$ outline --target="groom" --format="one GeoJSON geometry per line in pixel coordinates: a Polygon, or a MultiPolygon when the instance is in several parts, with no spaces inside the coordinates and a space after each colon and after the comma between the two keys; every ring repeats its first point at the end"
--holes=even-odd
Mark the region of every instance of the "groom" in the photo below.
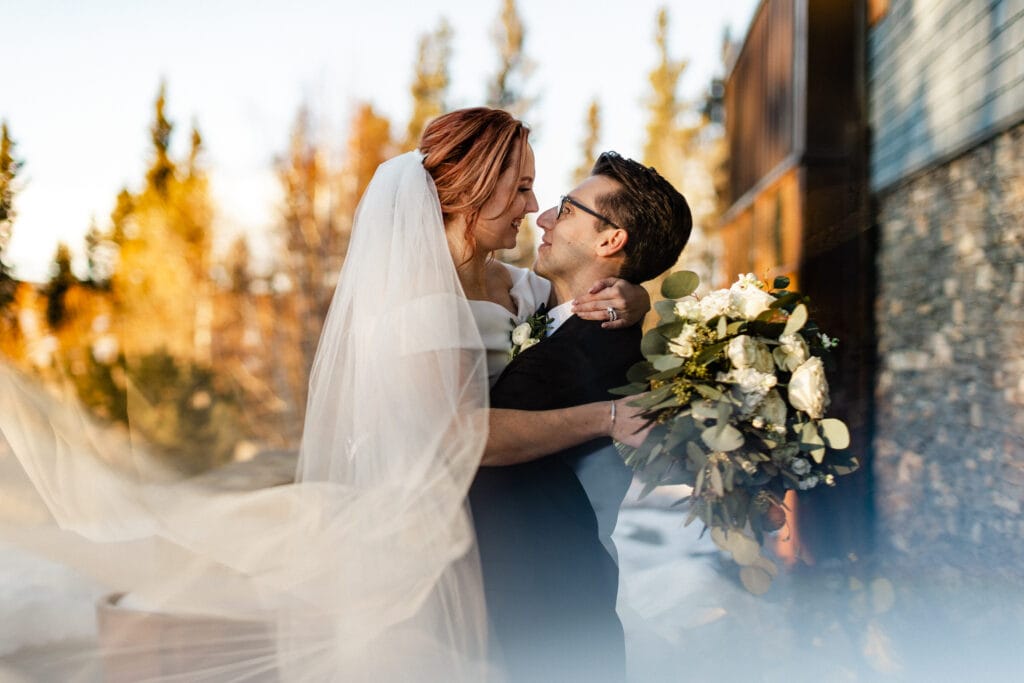
{"type": "MultiPolygon", "coordinates": [[[[618,573],[609,536],[631,476],[608,439],[602,438],[545,457],[511,464],[487,457],[471,489],[470,501],[476,526],[495,656],[511,681],[622,681],[625,675],[623,634],[615,609],[618,573]]],[[[549,337],[518,355],[503,372],[491,391],[491,407],[542,410],[560,408],[610,399],[608,390],[626,383],[626,370],[640,359],[640,325],[614,331],[572,315],[570,307],[599,278],[620,277],[636,284],[651,279],[674,264],[688,238],[692,223],[689,207],[682,195],[652,169],[608,151],[598,159],[589,177],[536,220],[544,232],[534,269],[551,281],[557,305],[550,311],[549,337]]]]}

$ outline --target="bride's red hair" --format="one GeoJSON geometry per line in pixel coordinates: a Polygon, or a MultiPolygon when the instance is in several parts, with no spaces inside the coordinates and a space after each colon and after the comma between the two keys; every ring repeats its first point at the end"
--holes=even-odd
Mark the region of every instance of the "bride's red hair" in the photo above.
{"type": "MultiPolygon", "coordinates": [[[[425,129],[421,137],[419,148],[424,155],[423,165],[435,182],[444,220],[463,214],[466,222],[466,239],[470,249],[475,251],[475,242],[472,231],[481,209],[494,193],[500,177],[511,165],[517,151],[521,175],[526,159],[525,151],[530,128],[505,111],[483,107],[477,107],[453,111],[434,119],[425,129]]],[[[510,205],[514,198],[514,193],[508,199],[510,205]]]]}

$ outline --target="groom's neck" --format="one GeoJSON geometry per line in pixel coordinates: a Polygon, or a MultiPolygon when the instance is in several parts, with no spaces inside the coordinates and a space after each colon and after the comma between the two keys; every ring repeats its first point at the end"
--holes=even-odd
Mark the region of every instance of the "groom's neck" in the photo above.
{"type": "Polygon", "coordinates": [[[595,282],[603,278],[616,276],[616,274],[605,269],[595,267],[583,269],[563,276],[554,276],[550,278],[556,306],[577,298],[587,293],[595,282]]]}

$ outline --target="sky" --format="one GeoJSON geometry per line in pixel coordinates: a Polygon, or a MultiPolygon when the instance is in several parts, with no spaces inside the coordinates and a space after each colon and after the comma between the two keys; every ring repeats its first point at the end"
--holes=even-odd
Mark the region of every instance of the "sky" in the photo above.
{"type": "MultiPolygon", "coordinates": [[[[297,109],[305,102],[313,109],[319,131],[341,150],[353,107],[366,100],[391,119],[394,131],[404,131],[412,103],[409,93],[418,38],[445,18],[454,30],[449,104],[453,107],[483,105],[488,80],[498,67],[491,34],[500,10],[501,0],[314,0],[287,3],[262,0],[177,0],[173,3],[133,0],[0,0],[0,66],[0,120],[6,121],[24,164],[8,260],[19,279],[44,281],[58,241],[69,242],[81,267],[81,240],[93,217],[104,228],[120,187],[138,188],[146,168],[153,103],[162,78],[168,87],[168,115],[176,125],[172,148],[184,154],[193,121],[201,129],[217,212],[215,230],[220,245],[244,231],[258,256],[270,254],[279,196],[272,160],[285,149],[297,109]]],[[[527,116],[537,160],[536,194],[543,209],[571,187],[571,170],[579,163],[586,108],[595,96],[603,109],[601,148],[639,158],[643,146],[647,76],[658,60],[653,40],[657,8],[667,4],[670,14],[669,51],[690,63],[679,88],[683,98],[699,99],[713,76],[720,75],[722,35],[727,26],[735,40],[743,37],[760,0],[614,0],[598,3],[563,0],[518,0],[518,8],[526,29],[525,52],[535,65],[526,90],[538,100],[527,116]]]]}

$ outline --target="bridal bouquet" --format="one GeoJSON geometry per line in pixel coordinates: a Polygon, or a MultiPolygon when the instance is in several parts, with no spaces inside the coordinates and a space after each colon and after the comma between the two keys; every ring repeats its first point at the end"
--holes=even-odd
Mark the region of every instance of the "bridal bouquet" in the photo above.
{"type": "Polygon", "coordinates": [[[645,484],[644,495],[662,484],[687,484],[693,492],[681,501],[689,504],[688,524],[699,518],[717,545],[728,552],[741,567],[740,578],[751,593],[765,593],[777,572],[774,563],[760,553],[765,534],[785,526],[785,491],[835,485],[836,477],[856,470],[857,459],[840,451],[849,445],[849,432],[841,420],[825,417],[830,397],[820,353],[837,344],[809,321],[804,295],[786,290],[788,278],[776,278],[771,289],[750,274],[742,276],[733,285],[698,298],[693,295],[700,281],[695,273],[684,271],[669,275],[661,289],[666,299],[654,304],[661,322],[642,338],[644,360],[629,370],[629,384],[614,391],[621,395],[644,394],[633,401],[655,425],[640,449],[622,448],[625,459],[645,484]]]}

